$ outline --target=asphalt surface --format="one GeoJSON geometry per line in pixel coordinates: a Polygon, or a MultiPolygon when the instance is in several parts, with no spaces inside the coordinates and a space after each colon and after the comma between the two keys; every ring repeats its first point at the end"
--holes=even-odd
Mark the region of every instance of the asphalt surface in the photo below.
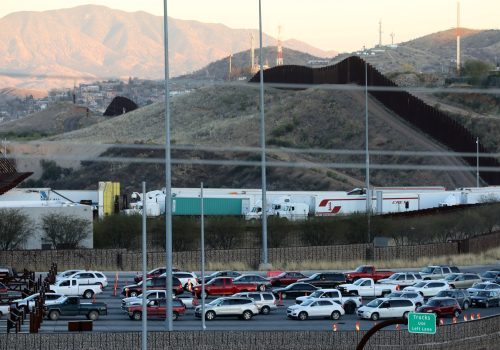
{"type": "MultiPolygon", "coordinates": [[[[332,330],[335,324],[337,331],[348,330],[355,330],[358,322],[360,330],[367,330],[374,326],[375,322],[370,320],[361,320],[354,314],[342,316],[340,320],[334,321],[327,319],[310,319],[303,321],[288,319],[286,315],[286,308],[295,303],[295,299],[283,300],[283,305],[268,315],[256,315],[249,321],[240,320],[236,317],[232,318],[217,318],[212,321],[205,321],[207,330],[319,330],[332,330]]],[[[93,325],[94,331],[125,332],[142,330],[142,322],[129,319],[128,314],[120,308],[122,296],[118,295],[125,284],[132,284],[136,272],[118,272],[118,281],[117,296],[113,296],[113,284],[115,273],[111,272],[105,272],[110,285],[100,294],[96,296],[96,301],[107,303],[108,309],[108,315],[100,317],[93,325]]],[[[201,330],[201,319],[194,316],[194,309],[188,309],[184,315],[180,316],[178,320],[173,322],[174,330],[201,330]]],[[[61,317],[56,321],[44,320],[40,330],[41,333],[66,332],[68,328],[68,321],[85,320],[84,316],[79,317],[61,317]]],[[[472,314],[474,318],[500,314],[500,307],[493,307],[488,309],[480,308],[469,308],[459,317],[458,322],[464,322],[464,314],[470,319],[472,314]]],[[[148,331],[161,331],[166,329],[166,324],[164,320],[157,320],[149,319],[148,324],[148,331]]],[[[481,273],[495,266],[477,266],[460,269],[465,272],[476,272],[481,273]]],[[[444,324],[452,324],[452,318],[444,318],[444,324]]],[[[181,297],[191,297],[190,293],[185,292],[181,297]]],[[[307,276],[315,271],[306,271],[307,276]]],[[[396,330],[395,326],[386,329],[396,330]]],[[[363,298],[364,304],[369,299],[363,298]]],[[[404,326],[400,326],[402,330],[407,328],[404,326]]],[[[214,299],[210,297],[207,302],[214,299]]]]}

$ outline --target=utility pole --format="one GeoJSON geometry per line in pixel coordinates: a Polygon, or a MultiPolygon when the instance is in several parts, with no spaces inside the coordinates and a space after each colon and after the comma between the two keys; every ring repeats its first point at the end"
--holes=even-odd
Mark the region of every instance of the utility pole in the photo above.
{"type": "Polygon", "coordinates": [[[146,296],[147,288],[147,248],[146,225],[147,212],[146,205],[147,196],[146,193],[146,182],[142,181],[142,190],[143,194],[142,201],[142,275],[143,279],[142,298],[142,350],[147,350],[147,294],[146,296]]]}
{"type": "Polygon", "coordinates": [[[479,188],[479,139],[477,136],[476,141],[476,187],[479,188]]]}
{"type": "Polygon", "coordinates": [[[229,67],[228,76],[228,80],[231,80],[232,70],[232,59],[233,55],[231,53],[228,57],[229,61],[229,67]]]}
{"type": "Polygon", "coordinates": [[[365,60],[365,149],[366,171],[366,203],[367,225],[367,243],[370,243],[371,239],[370,227],[371,225],[371,203],[370,180],[370,172],[369,168],[370,164],[369,155],[369,147],[368,143],[369,139],[368,109],[368,82],[367,63],[365,60]]]}

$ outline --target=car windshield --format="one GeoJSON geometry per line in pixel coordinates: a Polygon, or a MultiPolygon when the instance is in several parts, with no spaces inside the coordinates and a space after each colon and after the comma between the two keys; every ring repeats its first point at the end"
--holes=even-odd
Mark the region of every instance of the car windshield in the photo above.
{"type": "Polygon", "coordinates": [[[435,296],[440,297],[452,297],[453,293],[452,291],[441,291],[435,296]]]}
{"type": "Polygon", "coordinates": [[[487,285],[483,283],[478,283],[480,284],[476,284],[476,285],[472,287],[475,289],[484,289],[488,286],[487,285]]]}
{"type": "Polygon", "coordinates": [[[321,273],[316,273],[314,274],[309,277],[310,279],[314,279],[318,277],[320,274],[321,273]]]}
{"type": "Polygon", "coordinates": [[[421,269],[421,273],[432,273],[434,269],[434,267],[427,267],[422,270],[421,269]]]}
{"type": "Polygon", "coordinates": [[[303,306],[308,306],[315,301],[311,299],[309,299],[305,301],[300,305],[303,306]]]}
{"type": "Polygon", "coordinates": [[[364,271],[366,267],[364,266],[360,266],[358,267],[353,271],[358,272],[364,272],[364,271]]]}
{"type": "Polygon", "coordinates": [[[392,292],[394,293],[390,293],[390,294],[386,296],[389,298],[401,297],[400,296],[404,293],[396,292],[392,292]]]}
{"type": "Polygon", "coordinates": [[[316,291],[312,293],[312,295],[311,293],[309,297],[313,298],[317,298],[321,296],[323,292],[321,291],[316,291]]]}
{"type": "Polygon", "coordinates": [[[498,272],[488,271],[484,273],[481,276],[485,278],[495,278],[498,274],[498,272]]]}
{"type": "Polygon", "coordinates": [[[477,295],[481,297],[490,297],[490,292],[486,291],[481,291],[480,293],[479,291],[477,295]]]}
{"type": "Polygon", "coordinates": [[[420,288],[423,287],[428,283],[426,282],[420,282],[416,284],[412,287],[420,288]]]}
{"type": "Polygon", "coordinates": [[[218,298],[214,300],[207,304],[210,305],[215,305],[220,304],[218,303],[224,300],[224,298],[218,298]]]}
{"type": "Polygon", "coordinates": [[[428,306],[439,306],[440,304],[441,303],[437,300],[429,300],[427,303],[428,306]]]}
{"type": "Polygon", "coordinates": [[[378,299],[374,299],[376,300],[373,300],[365,306],[370,307],[374,308],[377,307],[384,302],[382,301],[384,300],[378,299]]]}
{"type": "Polygon", "coordinates": [[[393,280],[397,280],[399,278],[400,274],[395,274],[391,275],[388,279],[393,280]]]}
{"type": "Polygon", "coordinates": [[[367,280],[364,279],[360,279],[356,280],[353,284],[354,285],[359,285],[367,280]]]}
{"type": "Polygon", "coordinates": [[[459,274],[450,274],[444,279],[448,281],[453,281],[458,275],[459,274]]]}

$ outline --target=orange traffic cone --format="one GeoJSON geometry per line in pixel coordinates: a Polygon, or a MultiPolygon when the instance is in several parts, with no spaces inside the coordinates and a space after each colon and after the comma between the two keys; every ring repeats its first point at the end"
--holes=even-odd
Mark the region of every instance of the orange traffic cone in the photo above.
{"type": "Polygon", "coordinates": [[[475,319],[474,313],[471,313],[470,315],[470,319],[471,321],[475,319]]]}
{"type": "Polygon", "coordinates": [[[465,313],[463,317],[464,321],[468,321],[467,315],[465,313]]]}
{"type": "Polygon", "coordinates": [[[400,331],[398,330],[400,330],[400,325],[398,324],[396,324],[396,330],[400,331]]]}
{"type": "Polygon", "coordinates": [[[477,313],[477,319],[480,319],[480,313],[477,313]]]}
{"type": "Polygon", "coordinates": [[[188,291],[191,292],[192,292],[192,285],[191,280],[188,280],[188,291]]]}
{"type": "Polygon", "coordinates": [[[279,292],[278,296],[279,294],[278,302],[278,306],[283,306],[282,300],[282,296],[281,292],[279,292]]]}
{"type": "Polygon", "coordinates": [[[338,331],[337,330],[337,325],[335,324],[333,324],[333,328],[332,326],[334,332],[338,331]]]}
{"type": "Polygon", "coordinates": [[[360,329],[360,323],[358,320],[355,324],[355,328],[357,332],[358,331],[359,333],[360,329]]]}
{"type": "Polygon", "coordinates": [[[454,324],[458,323],[457,322],[457,318],[455,317],[453,317],[452,322],[454,324]]]}
{"type": "Polygon", "coordinates": [[[444,319],[440,318],[439,321],[439,325],[442,326],[444,325],[444,319]]]}

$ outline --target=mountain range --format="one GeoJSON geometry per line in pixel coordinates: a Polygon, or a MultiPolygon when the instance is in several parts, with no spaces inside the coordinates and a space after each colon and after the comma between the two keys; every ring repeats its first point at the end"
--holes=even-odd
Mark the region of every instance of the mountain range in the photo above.
{"type": "MultiPolygon", "coordinates": [[[[164,75],[163,18],[144,12],[127,12],[94,5],[85,5],[72,8],[39,12],[18,12],[10,14],[0,19],[0,70],[5,74],[0,83],[0,87],[16,86],[26,88],[40,87],[44,82],[39,79],[46,76],[54,77],[52,86],[64,85],[72,86],[74,81],[85,76],[97,81],[110,77],[125,77],[133,76],[142,78],[161,79],[164,75]]],[[[250,49],[251,43],[250,34],[254,34],[256,48],[258,46],[258,31],[253,29],[233,29],[224,25],[169,18],[170,75],[175,76],[192,72],[230,54],[250,49]]],[[[337,52],[328,52],[318,49],[300,41],[291,39],[282,44],[291,49],[306,52],[317,57],[333,57],[337,52]]],[[[276,39],[263,33],[263,46],[276,45],[276,39]]]]}

